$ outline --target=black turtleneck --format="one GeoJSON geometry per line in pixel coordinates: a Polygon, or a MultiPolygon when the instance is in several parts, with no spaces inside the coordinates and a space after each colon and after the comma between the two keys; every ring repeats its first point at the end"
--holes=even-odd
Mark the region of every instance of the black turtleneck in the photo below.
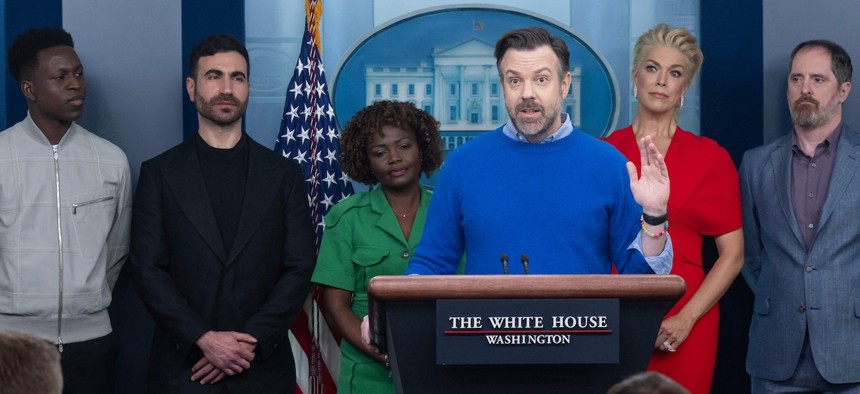
{"type": "Polygon", "coordinates": [[[209,198],[222,238],[227,253],[229,253],[235,238],[241,214],[246,185],[249,151],[248,137],[243,133],[238,142],[232,149],[220,149],[211,147],[197,133],[196,140],[199,162],[209,198]]]}

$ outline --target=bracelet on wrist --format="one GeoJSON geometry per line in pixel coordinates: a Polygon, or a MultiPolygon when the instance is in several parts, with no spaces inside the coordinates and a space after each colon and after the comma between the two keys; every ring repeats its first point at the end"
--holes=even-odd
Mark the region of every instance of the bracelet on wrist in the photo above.
{"type": "Polygon", "coordinates": [[[644,215],[640,219],[641,227],[643,232],[648,236],[655,239],[660,237],[664,235],[667,231],[669,226],[668,219],[661,223],[663,226],[661,231],[655,234],[650,232],[647,227],[644,215]]]}
{"type": "Polygon", "coordinates": [[[646,223],[653,226],[657,226],[662,224],[668,221],[668,210],[665,213],[659,216],[651,216],[643,212],[641,219],[646,223]]]}

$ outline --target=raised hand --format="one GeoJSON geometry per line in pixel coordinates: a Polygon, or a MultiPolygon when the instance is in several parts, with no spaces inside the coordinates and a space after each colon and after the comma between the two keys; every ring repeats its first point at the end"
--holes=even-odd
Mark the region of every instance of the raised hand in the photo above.
{"type": "Polygon", "coordinates": [[[641,176],[637,176],[637,169],[632,162],[626,163],[630,180],[631,191],[636,201],[642,208],[644,213],[653,216],[659,216],[666,213],[669,195],[669,174],[663,157],[649,135],[639,140],[641,163],[641,176]]]}

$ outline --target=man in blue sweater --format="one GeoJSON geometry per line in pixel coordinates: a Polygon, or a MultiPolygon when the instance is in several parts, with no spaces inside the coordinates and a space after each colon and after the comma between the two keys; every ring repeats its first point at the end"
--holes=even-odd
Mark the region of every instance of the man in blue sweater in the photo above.
{"type": "MultiPolygon", "coordinates": [[[[467,256],[465,274],[502,274],[501,255],[528,256],[530,274],[608,274],[614,264],[619,273],[669,273],[673,251],[668,235],[667,203],[669,194],[669,178],[663,158],[649,138],[641,140],[642,172],[638,178],[636,168],[613,147],[574,128],[567,114],[561,112],[562,102],[570,87],[569,52],[564,41],[540,28],[527,28],[508,32],[497,41],[495,54],[510,121],[494,131],[486,133],[459,148],[448,157],[434,193],[421,241],[407,269],[406,274],[455,274],[463,254],[467,256]]],[[[510,273],[523,273],[526,268],[519,264],[510,264],[510,273]]]]}

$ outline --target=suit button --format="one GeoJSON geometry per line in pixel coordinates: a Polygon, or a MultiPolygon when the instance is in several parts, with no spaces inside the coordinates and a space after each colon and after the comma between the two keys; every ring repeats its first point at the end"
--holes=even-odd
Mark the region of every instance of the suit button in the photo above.
{"type": "Polygon", "coordinates": [[[813,271],[813,267],[809,265],[807,265],[806,268],[806,272],[808,272],[808,273],[813,271]]]}
{"type": "Polygon", "coordinates": [[[402,258],[406,259],[410,257],[411,255],[410,251],[408,250],[404,250],[401,255],[402,258]]]}
{"type": "Polygon", "coordinates": [[[806,308],[802,305],[798,307],[798,312],[803,313],[805,312],[806,308]]]}

